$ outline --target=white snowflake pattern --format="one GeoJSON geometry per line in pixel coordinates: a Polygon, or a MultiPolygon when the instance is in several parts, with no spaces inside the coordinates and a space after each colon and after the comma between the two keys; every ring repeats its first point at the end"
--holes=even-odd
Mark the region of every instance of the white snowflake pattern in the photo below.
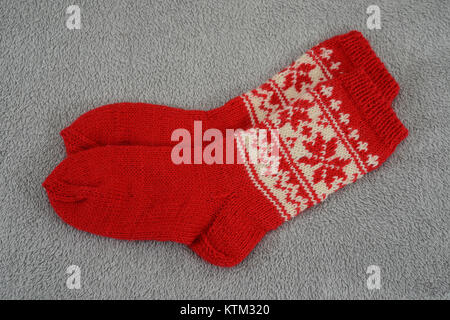
{"type": "Polygon", "coordinates": [[[331,64],[330,68],[331,70],[335,70],[339,69],[339,67],[341,64],[341,62],[335,62],[331,64]]]}
{"type": "Polygon", "coordinates": [[[341,123],[348,124],[349,122],[349,114],[340,113],[340,117],[339,120],[341,123]]]}
{"type": "Polygon", "coordinates": [[[353,129],[353,131],[351,128],[348,130],[352,132],[349,134],[349,138],[351,139],[358,140],[359,138],[359,131],[357,129],[353,129]]]}
{"type": "Polygon", "coordinates": [[[373,167],[376,167],[377,166],[379,162],[378,161],[379,157],[376,155],[374,155],[370,154],[369,156],[368,154],[367,164],[373,167]]]}
{"type": "Polygon", "coordinates": [[[323,85],[321,87],[321,92],[324,96],[329,97],[332,95],[333,87],[327,87],[323,85]]]}
{"type": "Polygon", "coordinates": [[[321,55],[320,53],[321,58],[328,60],[329,60],[331,55],[334,52],[331,49],[321,48],[321,55]]]}
{"type": "Polygon", "coordinates": [[[359,152],[360,151],[367,151],[368,145],[368,143],[366,142],[359,141],[358,144],[357,148],[359,152]]]}
{"type": "Polygon", "coordinates": [[[331,99],[330,104],[330,108],[335,111],[338,111],[340,108],[341,103],[342,105],[342,101],[333,99],[331,99]]]}

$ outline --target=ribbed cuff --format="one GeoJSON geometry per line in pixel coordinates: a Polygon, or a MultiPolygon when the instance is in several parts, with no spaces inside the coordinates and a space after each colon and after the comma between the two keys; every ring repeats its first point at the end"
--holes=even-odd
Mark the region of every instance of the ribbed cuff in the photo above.
{"type": "Polygon", "coordinates": [[[390,104],[399,91],[399,85],[384,65],[382,61],[379,59],[367,40],[360,31],[352,31],[339,37],[339,43],[347,56],[354,65],[364,70],[373,82],[382,93],[384,99],[390,104]]]}
{"type": "Polygon", "coordinates": [[[356,104],[362,115],[381,141],[385,147],[386,156],[389,156],[400,142],[408,136],[408,129],[403,125],[390,105],[383,98],[379,90],[373,83],[368,75],[362,69],[352,73],[346,74],[342,76],[342,84],[356,104]]]}

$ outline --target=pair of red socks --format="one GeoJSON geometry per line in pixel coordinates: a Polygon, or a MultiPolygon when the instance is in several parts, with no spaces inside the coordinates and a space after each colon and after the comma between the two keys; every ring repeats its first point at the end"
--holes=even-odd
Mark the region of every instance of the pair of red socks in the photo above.
{"type": "Polygon", "coordinates": [[[69,156],[56,167],[43,184],[54,209],[63,220],[76,228],[99,235],[121,239],[173,241],[184,243],[204,259],[218,266],[233,266],[242,261],[266,233],[326,198],[330,194],[381,165],[408,133],[391,108],[391,103],[400,88],[360,32],[353,31],[320,43],[262,85],[231,100],[222,107],[209,111],[190,111],[163,106],[138,103],[121,103],[100,107],[84,114],[61,133],[69,156]],[[227,146],[228,129],[256,130],[267,133],[266,149],[276,146],[277,153],[275,169],[268,173],[267,163],[250,161],[255,153],[252,144],[240,130],[227,146]],[[193,135],[199,125],[205,136],[183,140],[183,150],[179,152],[180,141],[171,141],[187,132],[193,135]],[[207,161],[195,151],[203,145],[211,151],[215,162],[207,161]],[[174,160],[174,155],[185,159],[184,164],[174,160]],[[224,153],[214,145],[228,149],[224,153]]]}

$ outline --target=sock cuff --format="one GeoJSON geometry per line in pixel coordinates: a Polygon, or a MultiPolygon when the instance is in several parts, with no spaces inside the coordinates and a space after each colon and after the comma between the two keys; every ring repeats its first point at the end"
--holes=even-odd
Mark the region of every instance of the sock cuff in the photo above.
{"type": "Polygon", "coordinates": [[[357,71],[343,75],[341,79],[343,86],[356,104],[358,109],[361,110],[361,115],[378,137],[380,141],[385,148],[385,157],[389,156],[400,142],[407,137],[408,133],[407,129],[399,119],[389,103],[387,103],[377,87],[373,83],[367,73],[362,70],[357,71]]]}
{"type": "Polygon", "coordinates": [[[387,69],[383,63],[378,57],[370,45],[367,39],[363,36],[361,32],[355,30],[346,34],[338,36],[340,46],[344,51],[346,55],[355,66],[364,70],[379,90],[383,93],[384,99],[390,103],[399,92],[399,86],[397,82],[387,69]]]}

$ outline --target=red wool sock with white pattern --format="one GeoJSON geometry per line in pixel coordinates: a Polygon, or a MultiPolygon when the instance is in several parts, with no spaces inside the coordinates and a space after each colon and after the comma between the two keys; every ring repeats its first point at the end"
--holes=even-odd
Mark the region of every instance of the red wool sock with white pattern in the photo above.
{"type": "MultiPolygon", "coordinates": [[[[75,154],[62,163],[49,177],[44,184],[55,209],[66,222],[80,229],[102,235],[126,239],[172,240],[185,243],[206,260],[221,266],[232,266],[242,261],[265,234],[309,207],[321,201],[333,192],[379,166],[393,151],[399,142],[406,137],[407,132],[390,107],[390,101],[399,88],[379,60],[370,54],[365,71],[357,70],[340,73],[340,66],[351,65],[358,55],[344,54],[343,45],[333,47],[334,41],[317,47],[257,89],[233,99],[233,110],[240,110],[239,115],[254,128],[280,130],[280,157],[279,170],[268,177],[259,165],[247,161],[243,164],[229,165],[174,165],[167,148],[143,147],[116,147],[98,148],[75,154]]],[[[250,152],[248,145],[242,144],[240,150],[242,158],[248,159],[250,152]]]]}
{"type": "MultiPolygon", "coordinates": [[[[242,96],[242,103],[248,107],[254,128],[279,130],[279,167],[274,174],[268,175],[260,164],[247,161],[242,164],[225,164],[175,165],[171,158],[172,147],[121,146],[98,147],[70,156],[57,167],[44,183],[55,211],[68,223],[78,228],[95,234],[124,239],[172,240],[188,244],[193,250],[207,261],[220,266],[232,266],[243,260],[266,233],[315,204],[321,202],[330,194],[361,177],[381,165],[407,135],[407,130],[398,119],[390,106],[380,102],[382,97],[367,75],[362,72],[352,72],[336,79],[321,83],[306,92],[290,106],[271,99],[277,93],[275,87],[263,86],[242,96]]],[[[241,158],[250,159],[251,148],[244,143],[238,144],[241,158]]]]}
{"type": "MultiPolygon", "coordinates": [[[[219,214],[208,228],[189,246],[198,254],[207,261],[220,266],[233,266],[244,259],[267,231],[276,228],[280,222],[288,221],[306,209],[324,200],[327,196],[380,166],[408,134],[408,130],[402,124],[390,106],[384,102],[379,90],[364,71],[354,71],[327,82],[318,84],[312,89],[306,90],[308,96],[303,96],[299,104],[284,104],[282,100],[289,101],[291,96],[289,92],[276,90],[276,79],[273,86],[264,85],[248,94],[244,94],[243,98],[251,113],[254,127],[270,129],[277,128],[280,133],[280,160],[279,169],[274,176],[266,176],[263,170],[250,162],[245,163],[246,173],[254,188],[260,191],[267,204],[271,203],[276,210],[261,211],[250,207],[244,212],[238,209],[226,214],[219,214]]],[[[248,204],[246,195],[240,193],[240,202],[248,204]]],[[[243,148],[244,155],[248,157],[251,151],[243,148]]],[[[263,203],[262,197],[257,203],[263,203]]]]}

